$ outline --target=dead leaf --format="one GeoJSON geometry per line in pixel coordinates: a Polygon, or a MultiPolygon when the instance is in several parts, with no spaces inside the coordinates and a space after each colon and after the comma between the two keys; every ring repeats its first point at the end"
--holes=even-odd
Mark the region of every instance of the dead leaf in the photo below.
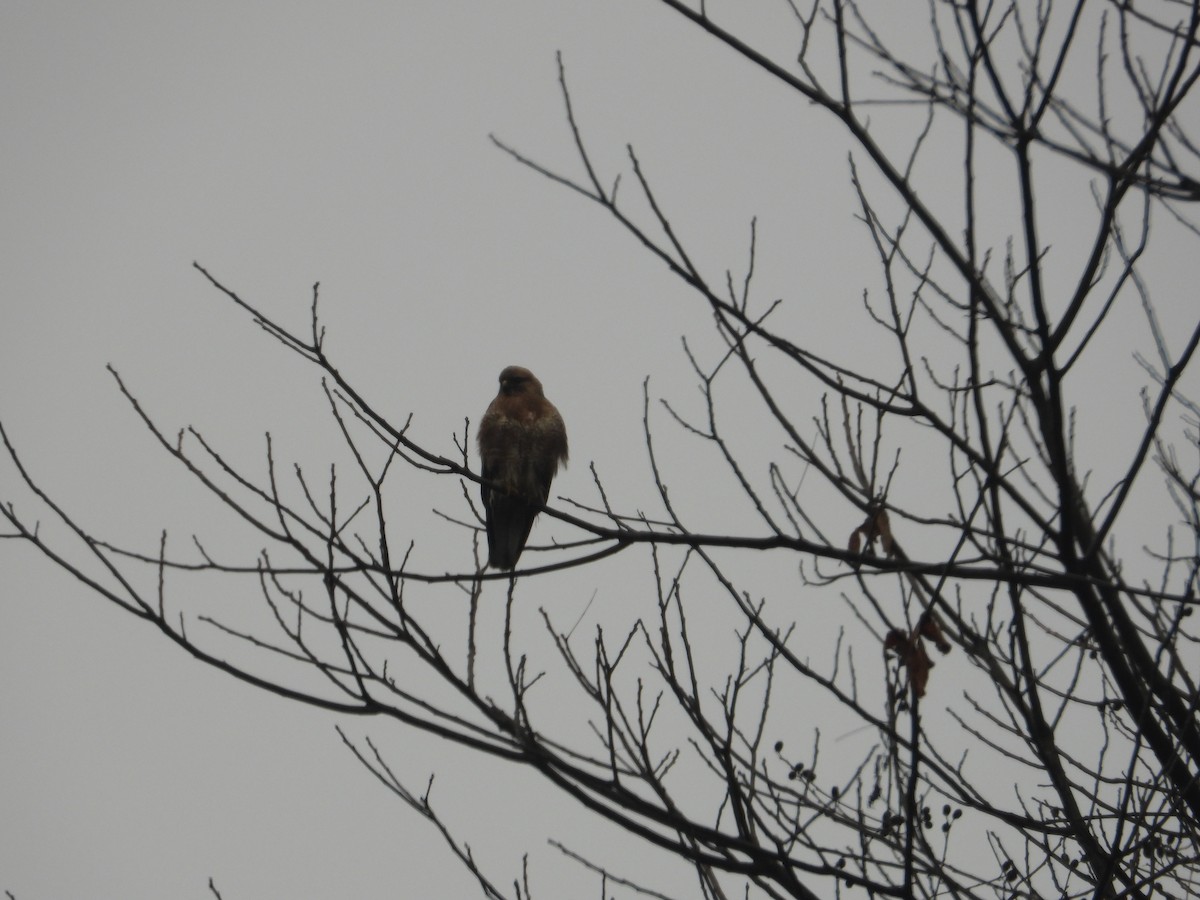
{"type": "Polygon", "coordinates": [[[880,508],[868,514],[863,523],[852,532],[849,546],[852,553],[858,553],[862,548],[871,549],[878,538],[885,557],[892,557],[894,550],[894,540],[891,529],[888,515],[885,509],[880,508]]]}
{"type": "MultiPolygon", "coordinates": [[[[941,650],[945,641],[931,616],[926,623],[926,616],[923,617],[911,634],[898,629],[889,631],[884,640],[884,649],[897,655],[907,672],[910,684],[915,696],[919,698],[924,697],[929,678],[929,674],[934,665],[925,648],[922,636],[937,640],[929,632],[930,628],[937,631],[937,636],[943,641],[937,645],[941,650]]],[[[948,652],[950,644],[945,644],[945,649],[941,652],[948,652]]]]}
{"type": "Polygon", "coordinates": [[[941,653],[946,654],[952,649],[950,644],[946,639],[936,617],[931,610],[926,610],[922,615],[918,623],[917,631],[920,635],[933,641],[941,653]]]}
{"type": "Polygon", "coordinates": [[[911,642],[908,656],[905,661],[915,696],[919,698],[924,696],[929,676],[929,671],[934,665],[927,654],[921,641],[918,639],[911,642]]]}
{"type": "Polygon", "coordinates": [[[893,538],[890,526],[889,518],[886,510],[881,508],[875,514],[873,522],[873,526],[880,539],[881,546],[885,554],[891,558],[893,551],[893,538]]]}

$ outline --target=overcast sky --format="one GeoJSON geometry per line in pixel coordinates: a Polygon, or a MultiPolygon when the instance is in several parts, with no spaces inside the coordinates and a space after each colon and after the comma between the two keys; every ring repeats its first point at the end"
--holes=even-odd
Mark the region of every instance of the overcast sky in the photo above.
{"type": "MultiPolygon", "coordinates": [[[[311,286],[320,280],[331,345],[348,374],[396,420],[414,412],[416,434],[447,453],[465,417],[479,418],[504,364],[527,364],[568,419],[575,465],[557,483],[565,493],[585,487],[592,458],[632,497],[648,485],[639,435],[642,378],[679,379],[687,372],[678,345],[685,294],[597,211],[518,166],[489,143],[489,132],[577,174],[558,87],[555,52],[562,49],[579,110],[612,177],[622,165],[625,142],[638,143],[649,169],[684,202],[698,185],[720,218],[702,229],[742,254],[755,201],[738,190],[784,151],[748,139],[773,123],[771,108],[747,109],[751,73],[675,18],[647,3],[82,4],[7,2],[0,13],[0,261],[0,415],[33,471],[84,524],[127,544],[155,547],[162,526],[219,541],[221,514],[151,442],[104,369],[111,362],[170,433],[189,423],[258,472],[267,429],[290,459],[320,463],[333,436],[316,379],[202,280],[193,260],[286,324],[306,328],[311,286]],[[731,175],[720,154],[739,161],[731,175]]],[[[463,896],[473,884],[433,831],[377,785],[341,745],[329,716],[261,694],[199,664],[23,547],[0,545],[0,886],[20,899],[205,897],[210,876],[226,898],[463,896]]],[[[533,852],[535,889],[558,870],[544,839],[588,820],[508,767],[489,765],[420,735],[349,721],[353,735],[372,734],[418,786],[437,768],[435,798],[502,884],[517,875],[522,851],[533,852]]],[[[586,593],[564,599],[572,618],[586,606],[586,593]]],[[[454,504],[456,486],[421,505],[454,504]]],[[[12,496],[14,473],[5,466],[2,494],[12,496]]]]}
{"type": "MultiPolygon", "coordinates": [[[[562,50],[578,117],[607,182],[628,168],[624,145],[632,143],[690,245],[715,273],[744,263],[751,216],[758,215],[762,295],[791,297],[810,303],[813,333],[860,307],[853,197],[846,175],[846,145],[829,124],[681,19],[651,2],[373,3],[78,3],[8,0],[0,10],[0,416],[34,476],[90,530],[152,552],[164,527],[184,547],[194,532],[222,546],[226,517],[151,440],[104,369],[110,362],[168,433],[192,424],[249,470],[261,474],[266,430],[286,460],[326,467],[336,441],[315,374],[263,333],[192,268],[193,260],[283,324],[304,331],[316,281],[330,349],[345,373],[397,423],[413,413],[413,436],[448,455],[465,417],[478,420],[505,364],[532,367],[567,420],[573,460],[554,492],[594,500],[588,464],[592,460],[627,509],[652,497],[641,437],[641,382],[649,375],[653,394],[696,399],[679,337],[712,346],[703,312],[667,271],[586,201],[526,170],[491,145],[489,132],[561,171],[581,177],[558,88],[555,51],[562,50]]],[[[205,667],[17,542],[0,543],[0,887],[19,899],[205,897],[210,876],[227,900],[315,897],[467,897],[474,884],[433,831],[359,768],[334,731],[335,717],[269,696],[205,667]]],[[[521,852],[531,852],[535,896],[556,897],[555,877],[580,873],[544,844],[548,834],[581,843],[648,873],[659,889],[689,883],[683,870],[649,868],[650,854],[539,787],[532,778],[388,723],[342,722],[353,737],[373,736],[414,786],[438,771],[434,798],[501,884],[518,875],[521,852]]],[[[566,623],[583,613],[596,585],[602,612],[628,628],[646,588],[645,565],[608,561],[583,580],[546,579],[529,589],[529,609],[548,604],[566,623]]],[[[462,511],[457,485],[412,479],[398,503],[413,514],[418,558],[430,566],[466,564],[470,543],[427,511],[462,511]]],[[[786,49],[786,6],[743,23],[770,50],[786,49]]],[[[8,465],[0,467],[0,494],[33,511],[8,465]]],[[[178,596],[216,604],[243,602],[202,585],[178,596]]],[[[1135,370],[1127,355],[1115,363],[1115,380],[1135,370]]]]}

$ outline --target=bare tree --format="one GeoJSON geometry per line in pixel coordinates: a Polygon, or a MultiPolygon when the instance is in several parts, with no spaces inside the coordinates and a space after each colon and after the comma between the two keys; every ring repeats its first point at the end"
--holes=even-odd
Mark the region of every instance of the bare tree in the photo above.
{"type": "MultiPolygon", "coordinates": [[[[618,510],[595,475],[596,500],[555,501],[542,512],[576,536],[511,576],[483,570],[469,424],[449,451],[418,444],[347,379],[326,351],[314,288],[309,333],[290,332],[197,265],[198,270],[270,335],[321,371],[329,408],[357,468],[317,480],[298,466],[288,475],[268,444],[266,477],[247,475],[195,430],[167,435],[114,370],[117,385],[165,451],[262,537],[257,559],[220,559],[196,539],[189,553],[116,547],[88,531],[37,481],[8,432],[0,433],[27,490],[74,533],[76,547],[45,536],[23,502],[0,505],[9,531],[198,658],[277,695],[346,714],[384,716],[531,769],[596,814],[695,866],[700,896],[819,897],[857,886],[882,897],[1182,897],[1200,894],[1200,729],[1195,608],[1200,559],[1200,406],[1187,397],[1200,329],[1192,284],[1170,284],[1150,238],[1171,235],[1199,247],[1188,204],[1200,201],[1200,151],[1185,129],[1198,112],[1200,4],[929,2],[926,56],[899,56],[884,24],[851,2],[788,3],[795,57],[775,60],[739,37],[735,15],[664,0],[685,26],[702,29],[795,96],[800,114],[834,116],[853,144],[848,168],[874,273],[861,275],[862,326],[844,346],[809,345],[794,303],[755,292],[756,227],[740,269],[698,261],[633,146],[623,172],[601,172],[559,66],[578,171],[557,172],[496,137],[500,150],[595,205],[691,288],[724,348],[710,356],[684,345],[701,391],[699,411],[645,397],[645,436],[660,512],[618,510]],[[653,572],[651,611],[626,633],[581,636],[543,612],[555,654],[536,656],[512,624],[513,601],[526,579],[614,555],[653,572]],[[421,524],[389,515],[389,476],[405,466],[451,485],[444,513],[476,547],[474,570],[448,574],[414,571],[407,552],[421,524]],[[733,482],[757,524],[741,531],[696,522],[655,437],[676,426],[720,461],[704,478],[733,482]],[[166,585],[181,575],[214,571],[251,580],[271,616],[265,629],[170,610],[166,585]],[[1108,425],[1109,399],[1088,388],[1115,343],[1145,371],[1140,428],[1108,425]],[[508,588],[500,682],[478,661],[477,618],[485,585],[508,588]],[[803,640],[804,605],[833,602],[846,611],[835,645],[817,652],[803,640]],[[590,727],[581,731],[555,712],[542,674],[565,676],[590,727]],[[440,582],[462,590],[461,617],[421,605],[420,594],[440,582]],[[217,638],[231,635],[286,670],[231,658],[217,638]],[[1073,239],[1055,250],[1045,238],[1068,195],[1073,239]],[[963,686],[935,710],[925,693],[941,677],[963,686]],[[863,752],[850,757],[829,734],[872,734],[863,752]],[[824,397],[816,409],[795,399],[814,383],[824,397]]],[[[438,827],[489,897],[529,897],[527,872],[505,892],[371,742],[347,744],[385,786],[438,827]]],[[[658,893],[565,846],[609,890],[658,893]]]]}

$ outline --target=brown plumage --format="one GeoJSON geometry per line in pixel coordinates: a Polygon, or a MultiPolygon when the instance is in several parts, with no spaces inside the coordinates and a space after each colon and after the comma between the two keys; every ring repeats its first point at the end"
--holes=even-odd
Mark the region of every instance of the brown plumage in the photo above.
{"type": "Polygon", "coordinates": [[[516,566],[540,507],[547,502],[552,480],[560,464],[565,465],[568,455],[566,431],[558,410],[544,396],[541,382],[526,368],[509,365],[499,375],[500,390],[480,421],[477,439],[481,458],[482,494],[489,546],[489,566],[509,571],[516,566]]]}

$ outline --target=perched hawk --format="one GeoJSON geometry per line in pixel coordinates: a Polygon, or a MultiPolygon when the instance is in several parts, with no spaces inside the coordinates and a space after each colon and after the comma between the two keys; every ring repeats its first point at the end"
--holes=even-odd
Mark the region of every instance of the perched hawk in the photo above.
{"type": "Polygon", "coordinates": [[[542,385],[530,371],[522,367],[508,366],[499,375],[500,390],[479,423],[478,444],[481,458],[482,494],[489,546],[489,566],[509,571],[516,566],[540,507],[547,501],[552,480],[560,464],[565,464],[568,456],[566,430],[558,410],[544,397],[542,385]]]}

